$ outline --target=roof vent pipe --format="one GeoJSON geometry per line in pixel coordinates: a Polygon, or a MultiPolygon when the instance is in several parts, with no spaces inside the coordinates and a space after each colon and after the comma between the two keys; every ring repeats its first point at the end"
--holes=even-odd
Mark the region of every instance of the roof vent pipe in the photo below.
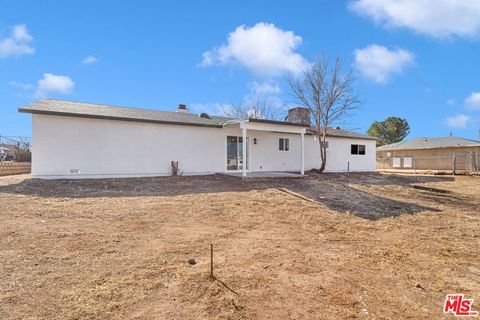
{"type": "Polygon", "coordinates": [[[189,113],[189,111],[186,106],[185,104],[179,104],[177,110],[176,108],[176,112],[185,113],[189,113]]]}

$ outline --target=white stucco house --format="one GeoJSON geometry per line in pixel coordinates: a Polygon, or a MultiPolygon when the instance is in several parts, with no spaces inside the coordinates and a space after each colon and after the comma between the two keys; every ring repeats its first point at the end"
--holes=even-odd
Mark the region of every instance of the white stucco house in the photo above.
{"type": "MultiPolygon", "coordinates": [[[[301,174],[320,165],[319,146],[316,136],[312,134],[302,117],[306,110],[301,108],[291,109],[285,122],[255,119],[238,119],[190,113],[184,105],[180,105],[176,112],[160,111],[46,99],[19,108],[19,112],[32,113],[32,143],[34,150],[32,157],[32,177],[50,179],[136,177],[171,175],[171,161],[178,161],[179,171],[184,175],[195,175],[236,172],[244,176],[257,172],[297,172],[301,174]]],[[[365,171],[375,171],[376,161],[376,139],[366,135],[340,129],[329,129],[326,172],[365,171]]]]}

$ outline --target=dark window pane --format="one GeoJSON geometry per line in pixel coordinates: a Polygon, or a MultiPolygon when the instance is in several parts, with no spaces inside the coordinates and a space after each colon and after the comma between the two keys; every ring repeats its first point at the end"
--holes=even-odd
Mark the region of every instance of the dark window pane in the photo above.
{"type": "Polygon", "coordinates": [[[281,138],[279,140],[279,150],[284,150],[284,140],[285,139],[281,138]]]}
{"type": "Polygon", "coordinates": [[[231,136],[227,136],[227,170],[238,170],[238,138],[236,137],[231,136]]]}
{"type": "Polygon", "coordinates": [[[283,140],[285,140],[285,151],[289,151],[289,139],[288,138],[283,140]]]}
{"type": "Polygon", "coordinates": [[[358,146],[359,150],[359,154],[361,155],[365,155],[366,151],[365,145],[360,145],[358,146]]]}
{"type": "Polygon", "coordinates": [[[351,147],[351,154],[354,155],[358,154],[358,145],[352,144],[351,147]]]}

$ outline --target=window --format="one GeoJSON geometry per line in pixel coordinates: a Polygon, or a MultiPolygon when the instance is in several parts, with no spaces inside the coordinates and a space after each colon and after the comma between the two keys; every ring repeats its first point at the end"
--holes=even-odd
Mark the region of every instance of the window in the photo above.
{"type": "Polygon", "coordinates": [[[399,157],[395,157],[393,158],[393,162],[392,166],[395,168],[400,168],[401,166],[401,158],[399,157]]]}
{"type": "Polygon", "coordinates": [[[366,153],[366,146],[364,145],[352,144],[351,147],[351,154],[354,155],[365,155],[366,153]]]}
{"type": "MultiPolygon", "coordinates": [[[[242,170],[244,162],[243,151],[243,138],[235,136],[227,136],[226,139],[227,166],[227,170],[242,170]]],[[[246,164],[246,169],[249,169],[248,157],[249,155],[249,145],[248,147],[249,142],[247,137],[246,142],[246,147],[247,153],[245,158],[246,164]]]]}
{"type": "Polygon", "coordinates": [[[290,147],[289,138],[279,138],[279,150],[282,151],[289,151],[290,149],[290,147]]]}
{"type": "Polygon", "coordinates": [[[404,157],[403,160],[403,164],[404,168],[412,168],[413,164],[412,157],[404,157]]]}
{"type": "Polygon", "coordinates": [[[364,145],[359,145],[359,155],[365,155],[366,153],[366,146],[364,145]]]}

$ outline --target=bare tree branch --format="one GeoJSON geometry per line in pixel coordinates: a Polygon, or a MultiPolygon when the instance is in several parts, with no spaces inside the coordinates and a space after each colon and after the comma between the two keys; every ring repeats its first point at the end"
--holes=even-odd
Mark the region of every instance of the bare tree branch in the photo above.
{"type": "Polygon", "coordinates": [[[244,119],[251,118],[260,119],[279,120],[283,117],[284,110],[283,106],[275,106],[269,98],[260,96],[254,99],[250,99],[245,103],[241,105],[235,105],[226,108],[222,108],[223,113],[228,117],[235,118],[244,119]]]}

